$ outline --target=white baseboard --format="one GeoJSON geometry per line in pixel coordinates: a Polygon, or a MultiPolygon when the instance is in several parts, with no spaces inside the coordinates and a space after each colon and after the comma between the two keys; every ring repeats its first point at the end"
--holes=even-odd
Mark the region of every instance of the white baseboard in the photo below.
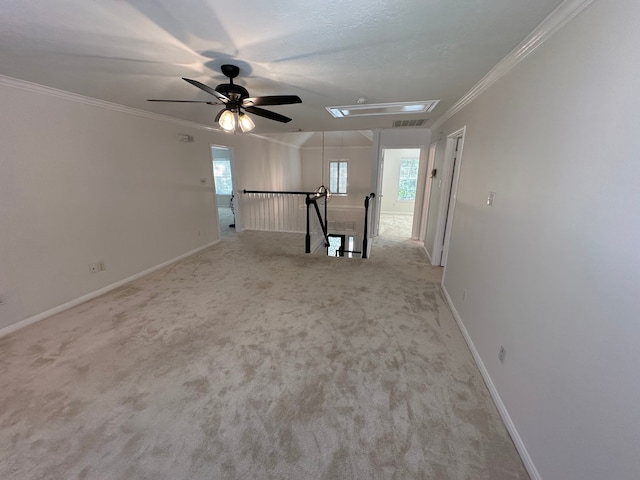
{"type": "Polygon", "coordinates": [[[149,274],[199,252],[220,242],[220,239],[190,251],[150,268],[106,286],[98,290],[89,293],[53,308],[17,322],[0,329],[0,338],[18,330],[61,312],[93,299],[141,277],[149,274]]]}
{"type": "Polygon", "coordinates": [[[510,434],[518,452],[532,480],[542,480],[542,479],[535,466],[510,416],[508,411],[497,390],[471,338],[444,285],[442,285],[442,290],[446,301],[467,344],[487,386],[494,402],[510,434]]]}
{"type": "Polygon", "coordinates": [[[404,216],[412,216],[415,214],[412,212],[406,212],[386,211],[382,211],[381,209],[380,213],[383,214],[393,215],[404,216]]]}
{"type": "Polygon", "coordinates": [[[427,257],[430,264],[432,264],[432,261],[431,256],[427,248],[426,243],[423,247],[427,257]]]}

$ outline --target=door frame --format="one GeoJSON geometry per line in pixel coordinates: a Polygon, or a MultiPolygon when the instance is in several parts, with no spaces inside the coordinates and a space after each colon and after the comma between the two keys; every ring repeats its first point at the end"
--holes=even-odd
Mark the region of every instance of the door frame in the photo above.
{"type": "MultiPolygon", "coordinates": [[[[234,198],[234,206],[235,230],[238,232],[242,230],[241,225],[241,217],[239,205],[239,198],[237,187],[236,171],[234,159],[234,154],[233,147],[225,145],[215,144],[210,144],[209,147],[211,161],[210,162],[212,186],[216,211],[216,217],[218,209],[217,198],[217,193],[215,187],[215,180],[213,168],[213,162],[215,159],[213,151],[214,148],[224,149],[228,151],[232,180],[232,195],[234,198]]],[[[220,231],[219,219],[217,219],[218,228],[220,231]]],[[[221,238],[221,233],[219,230],[219,238],[221,238]]]]}
{"type": "MultiPolygon", "coordinates": [[[[379,235],[379,229],[380,207],[382,187],[383,161],[382,148],[380,144],[380,131],[374,131],[372,146],[372,181],[371,192],[375,194],[376,196],[370,204],[369,220],[370,224],[368,231],[371,238],[375,237],[379,235]]],[[[363,252],[368,256],[369,252],[363,252]]]]}
{"type": "Polygon", "coordinates": [[[458,186],[463,156],[464,142],[466,130],[466,126],[446,136],[445,154],[443,168],[444,174],[442,179],[443,183],[441,192],[438,217],[438,223],[434,241],[433,252],[432,265],[437,266],[441,265],[446,267],[446,263],[448,255],[456,203],[458,186]],[[460,139],[459,147],[454,166],[455,144],[460,139]]]}
{"type": "Polygon", "coordinates": [[[411,240],[419,240],[423,229],[427,214],[423,211],[424,197],[426,191],[425,186],[425,182],[427,167],[427,161],[426,153],[428,150],[425,145],[421,144],[408,143],[405,145],[383,145],[378,143],[376,150],[375,165],[375,173],[373,176],[373,191],[377,194],[372,211],[372,220],[371,237],[379,236],[379,225],[381,209],[382,189],[384,174],[384,150],[398,150],[413,149],[419,151],[419,161],[418,174],[416,188],[416,195],[412,217],[412,221],[411,240]]]}

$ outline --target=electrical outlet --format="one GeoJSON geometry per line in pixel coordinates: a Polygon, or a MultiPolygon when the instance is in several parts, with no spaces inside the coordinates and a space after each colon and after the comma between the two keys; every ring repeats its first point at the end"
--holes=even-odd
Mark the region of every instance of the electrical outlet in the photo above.
{"type": "Polygon", "coordinates": [[[506,354],[506,349],[502,346],[501,345],[498,358],[501,363],[504,363],[505,358],[506,354]]]}
{"type": "Polygon", "coordinates": [[[97,273],[97,272],[106,270],[105,266],[104,261],[98,261],[100,262],[93,263],[89,265],[89,268],[92,273],[97,273]]]}

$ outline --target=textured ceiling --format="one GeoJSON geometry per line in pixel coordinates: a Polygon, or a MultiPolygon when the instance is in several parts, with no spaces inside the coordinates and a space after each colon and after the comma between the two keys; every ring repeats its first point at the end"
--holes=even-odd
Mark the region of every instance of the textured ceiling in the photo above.
{"type": "Polygon", "coordinates": [[[145,1],[125,0],[60,0],[52,3],[39,0],[3,0],[0,18],[0,74],[144,110],[209,125],[221,107],[196,104],[149,103],[148,98],[207,100],[213,98],[180,79],[185,76],[213,86],[226,81],[219,68],[224,63],[238,64],[242,72],[236,82],[246,87],[251,95],[298,94],[304,103],[266,108],[294,118],[288,125],[256,117],[256,132],[362,130],[391,127],[392,121],[399,118],[428,118],[428,127],[520,42],[559,4],[561,0],[329,0],[308,3],[297,0],[182,1],[168,0],[145,1]],[[356,119],[334,119],[324,110],[326,106],[355,104],[359,97],[366,97],[369,103],[427,100],[441,100],[435,110],[427,115],[365,117],[356,119]]]}

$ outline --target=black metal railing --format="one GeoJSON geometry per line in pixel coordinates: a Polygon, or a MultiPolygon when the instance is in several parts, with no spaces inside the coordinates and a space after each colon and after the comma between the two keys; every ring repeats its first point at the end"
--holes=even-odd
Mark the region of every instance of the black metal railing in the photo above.
{"type": "Polygon", "coordinates": [[[341,250],[337,251],[335,256],[338,257],[338,256],[343,257],[346,255],[344,254],[359,254],[363,253],[360,251],[339,249],[341,250]]]}
{"type": "Polygon", "coordinates": [[[367,196],[365,197],[364,202],[365,213],[364,224],[364,228],[362,250],[362,258],[368,258],[368,238],[369,210],[370,200],[375,199],[376,196],[374,192],[372,192],[367,196]]]}
{"type": "Polygon", "coordinates": [[[318,221],[322,231],[325,249],[329,246],[327,212],[327,203],[328,191],[323,185],[314,192],[294,191],[275,191],[253,190],[243,190],[244,194],[279,195],[305,195],[306,215],[305,253],[311,253],[311,216],[310,212],[312,204],[317,217],[318,221]],[[320,209],[318,205],[318,200],[325,198],[324,205],[324,219],[321,213],[320,209]]]}
{"type": "Polygon", "coordinates": [[[323,185],[318,190],[318,191],[311,194],[307,194],[305,201],[307,207],[306,214],[306,224],[305,247],[305,253],[311,253],[310,219],[310,211],[309,206],[313,205],[320,225],[322,230],[324,240],[325,248],[329,247],[327,212],[327,201],[328,191],[323,185]],[[317,203],[319,198],[324,198],[324,222],[317,203]]]}

